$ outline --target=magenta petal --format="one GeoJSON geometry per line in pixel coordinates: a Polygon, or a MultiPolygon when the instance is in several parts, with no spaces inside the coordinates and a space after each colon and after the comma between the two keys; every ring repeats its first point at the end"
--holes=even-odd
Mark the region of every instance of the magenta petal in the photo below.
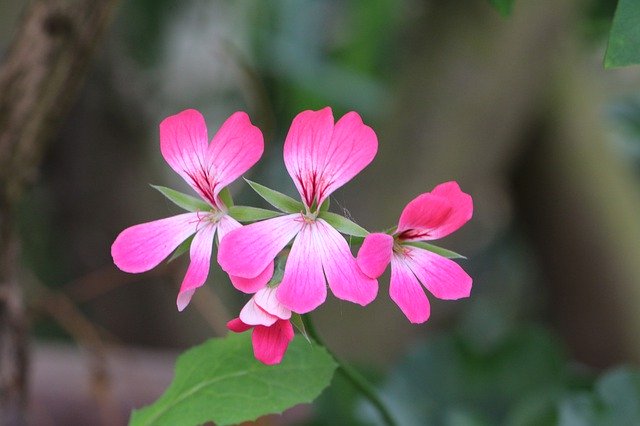
{"type": "Polygon", "coordinates": [[[196,289],[204,284],[209,272],[213,241],[216,229],[214,224],[209,223],[198,231],[194,237],[190,249],[190,264],[182,283],[177,299],[177,306],[179,311],[182,311],[189,303],[196,289]]]}
{"type": "Polygon", "coordinates": [[[377,278],[383,273],[390,261],[393,251],[393,237],[387,234],[381,233],[373,233],[366,236],[362,245],[358,252],[357,259],[357,263],[362,272],[372,278],[377,278]]]}
{"type": "Polygon", "coordinates": [[[286,216],[282,216],[248,225],[230,232],[221,240],[218,251],[218,261],[224,271],[233,276],[248,278],[255,278],[264,271],[277,255],[299,231],[302,227],[303,223],[301,215],[297,213],[286,216]]]}
{"type": "Polygon", "coordinates": [[[210,170],[216,183],[215,193],[216,197],[221,189],[235,180],[243,174],[259,160],[264,150],[263,136],[260,130],[252,124],[247,114],[243,112],[236,112],[227,119],[213,138],[208,148],[208,159],[211,166],[210,170]]]}
{"type": "Polygon", "coordinates": [[[432,192],[422,194],[407,204],[400,217],[397,232],[405,240],[429,240],[438,239],[450,234],[460,228],[472,217],[473,205],[471,197],[467,194],[462,192],[456,182],[448,182],[437,186],[432,192]]]}
{"type": "Polygon", "coordinates": [[[307,313],[323,303],[326,298],[327,291],[317,244],[314,234],[316,225],[307,223],[302,229],[294,241],[286,264],[283,278],[281,283],[277,288],[277,297],[280,302],[289,309],[300,314],[307,313]]]}
{"type": "Polygon", "coordinates": [[[269,327],[261,326],[256,326],[252,334],[252,339],[254,355],[258,360],[267,365],[279,364],[282,360],[289,344],[295,335],[291,323],[287,320],[278,320],[275,324],[269,327]]]}
{"type": "Polygon", "coordinates": [[[274,270],[274,262],[272,261],[267,267],[264,271],[254,278],[246,278],[230,275],[229,276],[232,283],[235,288],[245,293],[252,294],[265,287],[268,282],[272,278],[274,270]]]}
{"type": "Polygon", "coordinates": [[[318,252],[322,260],[322,264],[329,286],[336,297],[365,306],[375,299],[378,289],[377,280],[369,277],[362,272],[358,266],[356,260],[353,256],[346,241],[341,234],[323,220],[319,218],[316,223],[318,252]]]}
{"type": "Polygon", "coordinates": [[[254,296],[252,297],[242,309],[239,316],[240,320],[245,324],[253,326],[258,325],[269,326],[275,323],[279,318],[270,314],[256,304],[254,296]]]}
{"type": "Polygon", "coordinates": [[[452,260],[426,250],[418,248],[405,246],[407,257],[407,263],[424,286],[436,297],[440,299],[451,300],[468,297],[470,294],[472,286],[472,278],[457,263],[452,260]]]}
{"type": "Polygon", "coordinates": [[[297,115],[293,121],[284,145],[284,158],[286,167],[306,205],[310,207],[314,200],[320,205],[330,194],[350,180],[372,161],[377,151],[377,138],[372,129],[364,124],[357,113],[351,112],[342,117],[335,125],[331,109],[327,107],[319,111],[305,111],[297,115]]]}
{"type": "Polygon", "coordinates": [[[133,273],[145,272],[155,267],[177,248],[180,244],[195,232],[199,222],[198,213],[187,213],[141,224],[130,227],[121,232],[112,245],[111,252],[115,264],[123,271],[133,273]]]}
{"type": "Polygon", "coordinates": [[[246,324],[241,321],[240,318],[235,318],[227,323],[227,328],[231,331],[237,333],[241,333],[248,330],[252,328],[252,326],[246,324]]]}
{"type": "Polygon", "coordinates": [[[266,287],[256,293],[254,297],[255,303],[266,312],[279,318],[280,319],[289,319],[291,316],[291,311],[279,302],[276,296],[276,288],[266,287]]]}
{"type": "Polygon", "coordinates": [[[394,256],[391,261],[390,297],[398,306],[409,320],[411,323],[422,323],[428,320],[430,313],[430,304],[418,280],[411,270],[402,258],[394,256]]]}

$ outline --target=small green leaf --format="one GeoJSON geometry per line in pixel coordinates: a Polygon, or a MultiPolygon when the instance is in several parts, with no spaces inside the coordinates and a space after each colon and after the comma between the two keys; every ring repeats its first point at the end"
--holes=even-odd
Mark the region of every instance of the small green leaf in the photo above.
{"type": "Polygon", "coordinates": [[[328,198],[327,197],[320,207],[320,210],[321,212],[328,211],[330,206],[330,199],[328,198]]]}
{"type": "Polygon", "coordinates": [[[512,11],[514,2],[516,0],[489,0],[494,7],[503,17],[506,17],[510,15],[512,11]]]}
{"type": "Polygon", "coordinates": [[[619,0],[614,16],[609,36],[608,44],[605,56],[604,65],[606,69],[624,66],[638,64],[640,63],[640,1],[636,0],[619,0]]]}
{"type": "Polygon", "coordinates": [[[258,208],[247,206],[234,206],[229,208],[228,213],[230,216],[240,222],[252,222],[275,217],[281,215],[281,213],[266,209],[258,208]]]}
{"type": "Polygon", "coordinates": [[[293,213],[300,212],[304,210],[303,204],[288,196],[277,191],[271,189],[252,181],[245,179],[246,182],[251,186],[253,190],[270,204],[285,213],[293,213]]]}
{"type": "Polygon", "coordinates": [[[229,208],[234,206],[234,202],[228,187],[226,187],[222,189],[218,195],[218,196],[222,201],[225,205],[225,206],[229,208]]]}
{"type": "Polygon", "coordinates": [[[184,353],[177,359],[174,381],[161,397],[151,405],[133,412],[129,426],[154,425],[197,425],[212,421],[219,425],[227,425],[253,420],[266,414],[279,413],[298,404],[312,402],[329,384],[337,364],[325,349],[317,345],[310,345],[302,339],[296,338],[292,341],[281,364],[267,367],[254,359],[251,343],[251,333],[228,334],[225,338],[212,339],[184,353]]]}
{"type": "Polygon", "coordinates": [[[150,185],[161,193],[168,199],[180,207],[188,211],[194,212],[195,211],[209,211],[213,208],[209,204],[199,199],[172,189],[162,186],[150,185]]]}
{"type": "Polygon", "coordinates": [[[452,259],[466,259],[466,257],[459,254],[450,250],[445,249],[425,242],[419,241],[413,242],[407,242],[403,244],[407,245],[412,246],[424,249],[440,255],[447,258],[452,259]]]}
{"type": "Polygon", "coordinates": [[[181,243],[174,251],[170,258],[166,262],[169,263],[181,256],[183,254],[190,250],[191,243],[195,235],[196,234],[194,234],[181,243]]]}
{"type": "Polygon", "coordinates": [[[368,231],[358,225],[354,222],[340,215],[330,212],[324,211],[319,214],[319,218],[323,219],[332,226],[336,229],[344,234],[359,237],[365,237],[368,235],[368,231]]]}
{"type": "Polygon", "coordinates": [[[293,312],[290,320],[291,322],[294,326],[306,340],[310,343],[312,343],[306,331],[305,325],[301,315],[293,312]]]}

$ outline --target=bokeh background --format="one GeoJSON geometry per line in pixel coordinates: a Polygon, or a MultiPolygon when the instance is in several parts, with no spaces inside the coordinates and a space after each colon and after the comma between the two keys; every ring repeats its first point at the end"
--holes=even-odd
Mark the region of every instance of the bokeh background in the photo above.
{"type": "MultiPolygon", "coordinates": [[[[189,259],[182,258],[141,275],[127,275],[113,266],[109,247],[121,229],[178,212],[149,183],[191,191],[164,162],[159,151],[158,124],[164,117],[190,107],[204,113],[211,135],[233,111],[246,110],[265,135],[265,156],[245,177],[292,195],[296,193],[282,162],[282,144],[291,120],[299,111],[331,106],[336,117],[354,109],[377,131],[380,147],[374,163],[331,198],[332,208],[374,231],[393,226],[406,202],[442,182],[455,179],[475,200],[474,218],[462,229],[439,243],[468,257],[460,263],[475,279],[471,298],[456,302],[432,300],[432,317],[425,325],[411,325],[388,298],[388,275],[382,278],[379,298],[365,309],[331,297],[314,315],[319,331],[336,352],[371,375],[404,424],[488,425],[493,424],[599,424],[602,414],[620,401],[611,394],[628,395],[624,416],[640,412],[640,380],[629,371],[640,359],[640,67],[603,71],[602,61],[615,0],[516,1],[512,16],[504,18],[485,0],[236,0],[123,0],[91,66],[82,90],[61,131],[52,135],[36,186],[24,197],[19,213],[23,268],[32,341],[30,421],[34,424],[123,424],[131,408],[152,402],[170,381],[176,353],[225,332],[225,325],[246,301],[217,266],[185,312],[177,313],[174,300],[189,259]]],[[[259,424],[369,424],[377,419],[337,378],[316,404],[260,420],[259,424]]],[[[8,45],[27,1],[0,1],[0,56],[8,45]]],[[[265,206],[242,181],[230,188],[237,203],[265,206]]]]}

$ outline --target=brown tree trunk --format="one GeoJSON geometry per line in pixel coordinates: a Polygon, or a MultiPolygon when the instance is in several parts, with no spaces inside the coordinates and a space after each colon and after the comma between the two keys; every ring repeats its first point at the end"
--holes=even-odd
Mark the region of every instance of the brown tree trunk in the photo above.
{"type": "Polygon", "coordinates": [[[27,357],[27,343],[22,302],[22,289],[18,281],[19,243],[13,220],[16,204],[27,185],[35,179],[46,141],[52,136],[70,106],[87,70],[90,58],[113,13],[117,0],[39,0],[31,2],[25,13],[0,70],[0,424],[25,424],[27,357]]]}

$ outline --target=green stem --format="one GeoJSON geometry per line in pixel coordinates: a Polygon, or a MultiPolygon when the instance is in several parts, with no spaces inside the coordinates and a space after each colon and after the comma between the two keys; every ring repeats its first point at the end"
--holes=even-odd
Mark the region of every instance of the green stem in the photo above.
{"type": "Polygon", "coordinates": [[[337,371],[352,384],[376,409],[387,426],[396,426],[397,424],[387,407],[377,394],[372,386],[357,370],[341,361],[323,342],[319,336],[311,320],[310,315],[307,314],[302,316],[306,331],[311,338],[318,344],[323,346],[336,361],[339,366],[337,371]]]}

